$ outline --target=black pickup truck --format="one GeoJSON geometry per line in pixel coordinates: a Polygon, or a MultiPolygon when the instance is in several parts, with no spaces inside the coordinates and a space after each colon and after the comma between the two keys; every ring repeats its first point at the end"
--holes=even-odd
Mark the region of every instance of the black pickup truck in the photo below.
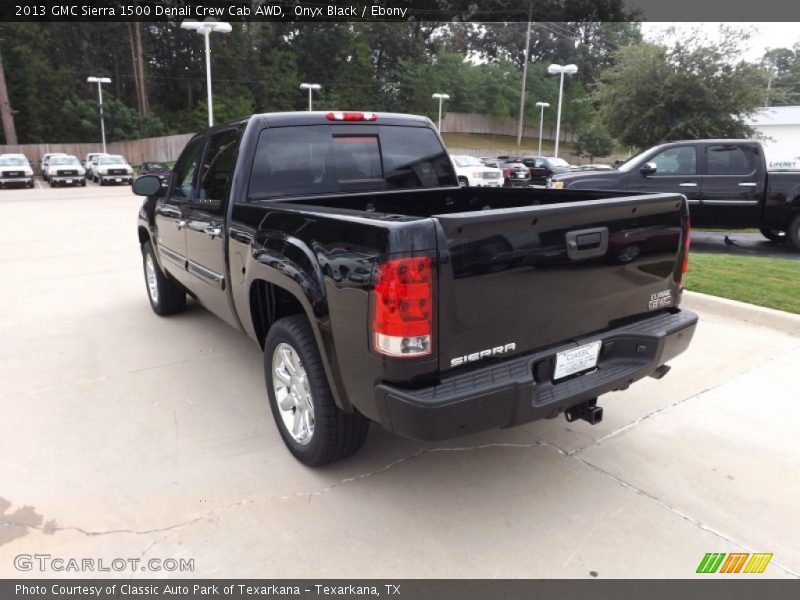
{"type": "Polygon", "coordinates": [[[759,142],[748,140],[713,140],[681,141],[667,143],[651,148],[632,158],[614,170],[564,173],[552,176],[547,183],[549,188],[578,190],[620,190],[630,192],[668,192],[685,194],[690,205],[692,223],[696,226],[736,228],[759,228],[764,236],[773,241],[785,240],[800,252],[800,171],[767,171],[763,148],[759,142]]]}
{"type": "Polygon", "coordinates": [[[674,194],[641,195],[523,189],[461,188],[436,128],[427,118],[396,114],[343,112],[266,113],[209,129],[188,142],[163,188],[157,177],[141,176],[133,191],[147,197],[139,211],[138,234],[149,301],[158,316],[183,310],[189,295],[261,345],[268,400],[281,436],[292,453],[305,464],[320,465],[349,456],[363,445],[370,420],[407,437],[431,441],[565,414],[568,419],[601,420],[597,397],[647,376],[663,377],[668,361],[688,347],[698,316],[679,307],[688,255],[689,224],[684,196],[674,194]],[[631,238],[644,249],[633,256],[625,253],[631,238]]]}

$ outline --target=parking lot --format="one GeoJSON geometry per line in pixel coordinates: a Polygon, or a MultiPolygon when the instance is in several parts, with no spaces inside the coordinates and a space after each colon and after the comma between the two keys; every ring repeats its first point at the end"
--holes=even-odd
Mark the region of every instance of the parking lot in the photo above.
{"type": "MultiPolygon", "coordinates": [[[[266,403],[259,350],[253,342],[196,305],[177,317],[156,318],[147,302],[136,235],[136,212],[140,201],[127,186],[102,188],[91,183],[85,188],[0,190],[0,208],[6,225],[1,240],[0,350],[0,576],[100,576],[118,573],[20,572],[13,566],[16,555],[43,553],[65,558],[193,558],[195,570],[178,575],[200,577],[572,578],[691,577],[707,552],[763,552],[775,554],[764,574],[731,577],[800,577],[800,460],[800,403],[795,369],[800,362],[800,319],[695,296],[686,300],[702,315],[694,343],[662,381],[646,380],[626,391],[602,397],[606,419],[596,426],[561,419],[434,444],[413,443],[373,426],[365,448],[354,458],[317,471],[303,467],[285,450],[266,403]]],[[[177,573],[135,572],[134,576],[169,576],[177,573]]]]}

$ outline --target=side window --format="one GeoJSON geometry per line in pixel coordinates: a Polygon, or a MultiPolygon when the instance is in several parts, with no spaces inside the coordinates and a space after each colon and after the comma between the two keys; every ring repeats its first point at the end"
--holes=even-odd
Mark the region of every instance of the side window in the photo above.
{"type": "Polygon", "coordinates": [[[210,139],[201,172],[199,188],[193,203],[205,210],[218,211],[224,206],[229,183],[233,173],[238,145],[238,132],[235,128],[215,133],[210,139]]]}
{"type": "Polygon", "coordinates": [[[190,200],[194,196],[195,188],[195,176],[205,140],[205,136],[193,139],[189,142],[179,157],[173,170],[174,176],[169,193],[170,200],[185,201],[190,200]]]}
{"type": "Polygon", "coordinates": [[[756,161],[753,152],[750,148],[730,145],[709,146],[707,155],[708,161],[708,175],[747,175],[752,174],[755,170],[756,161]]]}
{"type": "Polygon", "coordinates": [[[647,162],[654,162],[657,168],[656,175],[697,175],[697,155],[696,148],[692,146],[680,146],[667,149],[658,154],[647,162]]]}
{"type": "Polygon", "coordinates": [[[534,164],[534,168],[544,168],[547,166],[544,160],[542,159],[536,159],[534,164]]]}
{"type": "Polygon", "coordinates": [[[265,129],[260,133],[253,164],[250,182],[250,195],[276,197],[309,194],[321,194],[335,192],[339,190],[330,126],[300,126],[298,127],[278,127],[265,129]]]}
{"type": "Polygon", "coordinates": [[[402,189],[458,185],[451,162],[434,132],[426,128],[386,126],[381,128],[380,134],[385,176],[387,187],[391,189],[402,189]]]}

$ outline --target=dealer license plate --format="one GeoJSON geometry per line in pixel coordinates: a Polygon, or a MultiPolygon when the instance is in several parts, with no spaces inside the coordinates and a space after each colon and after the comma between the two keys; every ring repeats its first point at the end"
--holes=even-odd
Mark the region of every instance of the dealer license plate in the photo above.
{"type": "Polygon", "coordinates": [[[591,370],[596,367],[599,353],[602,343],[601,341],[596,341],[557,354],[554,376],[554,380],[558,380],[579,373],[591,370]]]}

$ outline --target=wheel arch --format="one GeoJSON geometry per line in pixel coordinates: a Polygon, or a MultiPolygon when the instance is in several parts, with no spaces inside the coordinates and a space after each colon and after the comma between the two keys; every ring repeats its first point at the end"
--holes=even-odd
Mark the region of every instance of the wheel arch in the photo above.
{"type": "Polygon", "coordinates": [[[309,290],[308,282],[303,286],[293,279],[277,274],[263,272],[258,276],[253,278],[249,283],[248,295],[250,323],[254,335],[259,346],[263,351],[266,337],[273,323],[282,318],[295,315],[304,315],[313,332],[334,399],[338,407],[346,412],[352,412],[353,408],[344,390],[343,383],[335,366],[337,364],[331,332],[322,330],[319,320],[327,316],[327,306],[323,298],[312,292],[312,298],[308,294],[309,290]]]}

